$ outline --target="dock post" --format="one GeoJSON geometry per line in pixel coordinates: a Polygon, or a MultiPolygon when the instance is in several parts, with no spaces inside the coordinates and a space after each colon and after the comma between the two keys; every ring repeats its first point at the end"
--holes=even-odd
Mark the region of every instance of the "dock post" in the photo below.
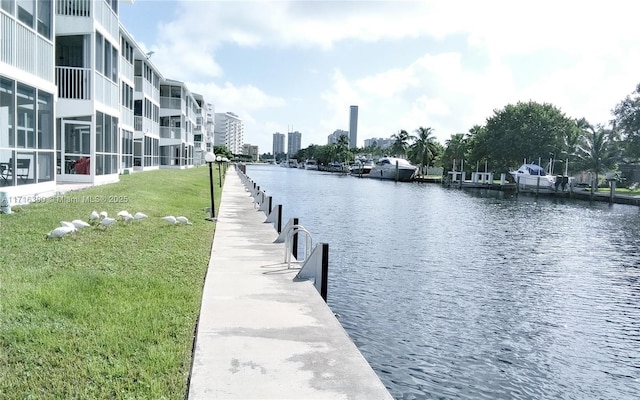
{"type": "Polygon", "coordinates": [[[321,243],[322,247],[322,251],[321,284],[321,289],[320,293],[322,298],[324,299],[325,303],[327,302],[328,280],[328,264],[329,254],[328,256],[329,248],[329,243],[321,243]]]}
{"type": "Polygon", "coordinates": [[[611,180],[609,181],[610,185],[610,198],[609,200],[610,204],[614,204],[616,185],[616,180],[611,180]]]}
{"type": "Polygon", "coordinates": [[[278,210],[277,227],[277,231],[279,235],[282,231],[282,204],[278,204],[278,210]]]}
{"type": "MultiPolygon", "coordinates": [[[[297,260],[298,256],[298,234],[297,232],[293,234],[292,250],[292,254],[297,260]]],[[[297,218],[293,218],[293,224],[294,226],[299,225],[299,219],[297,218]]]]}

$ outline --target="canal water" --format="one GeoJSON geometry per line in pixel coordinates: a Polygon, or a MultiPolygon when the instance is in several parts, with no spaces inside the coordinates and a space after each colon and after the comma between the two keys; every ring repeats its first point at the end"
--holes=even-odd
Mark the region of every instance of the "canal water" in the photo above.
{"type": "Polygon", "coordinates": [[[246,174],[273,198],[274,204],[283,204],[284,219],[295,217],[312,233],[314,243],[329,242],[329,304],[350,336],[395,398],[402,399],[640,399],[640,208],[551,198],[510,197],[498,192],[476,192],[445,188],[435,184],[399,183],[272,166],[248,165],[246,174]]]}

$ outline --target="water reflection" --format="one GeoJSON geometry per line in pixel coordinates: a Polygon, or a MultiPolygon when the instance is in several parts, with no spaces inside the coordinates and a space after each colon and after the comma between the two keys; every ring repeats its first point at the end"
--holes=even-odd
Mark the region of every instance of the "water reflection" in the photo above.
{"type": "Polygon", "coordinates": [[[452,398],[523,399],[582,399],[586,398],[635,399],[640,397],[640,272],[639,256],[640,214],[638,207],[521,196],[517,198],[493,192],[469,192],[426,184],[412,184],[363,179],[286,168],[249,166],[247,174],[282,206],[286,218],[299,216],[301,224],[311,231],[315,242],[330,243],[330,272],[329,303],[352,338],[394,396],[400,399],[452,398]]]}

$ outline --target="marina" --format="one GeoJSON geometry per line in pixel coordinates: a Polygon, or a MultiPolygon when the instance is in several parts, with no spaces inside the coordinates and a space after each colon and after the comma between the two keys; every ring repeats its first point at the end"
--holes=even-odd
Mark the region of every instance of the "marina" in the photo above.
{"type": "Polygon", "coordinates": [[[640,278],[637,262],[640,251],[637,241],[640,218],[636,207],[555,196],[513,196],[499,190],[458,190],[447,186],[362,179],[336,174],[293,170],[248,164],[246,173],[285,209],[285,219],[295,216],[313,235],[314,241],[330,243],[328,305],[395,399],[503,398],[507,399],[596,398],[634,399],[640,397],[638,334],[640,278]]]}

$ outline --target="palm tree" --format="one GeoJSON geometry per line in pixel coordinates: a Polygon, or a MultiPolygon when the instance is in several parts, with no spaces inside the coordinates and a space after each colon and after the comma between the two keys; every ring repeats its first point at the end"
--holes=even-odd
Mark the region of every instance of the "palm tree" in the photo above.
{"type": "Polygon", "coordinates": [[[410,147],[416,162],[419,164],[419,171],[423,171],[424,165],[428,168],[431,162],[434,158],[437,152],[437,145],[435,137],[431,134],[435,131],[431,128],[420,127],[415,131],[417,135],[416,140],[410,147]]]}
{"type": "Polygon", "coordinates": [[[444,154],[443,158],[444,170],[446,171],[449,166],[452,165],[454,160],[460,161],[466,158],[469,147],[469,141],[467,135],[462,133],[451,135],[450,139],[446,140],[445,143],[446,148],[444,154]]]}
{"type": "Polygon", "coordinates": [[[342,156],[343,160],[342,161],[348,162],[349,156],[349,140],[347,136],[348,135],[342,134],[338,139],[336,144],[336,148],[337,154],[342,156]]]}
{"type": "Polygon", "coordinates": [[[405,157],[406,150],[409,146],[409,140],[415,138],[408,134],[408,132],[404,130],[400,130],[397,134],[394,134],[390,137],[395,140],[391,147],[391,151],[401,156],[405,157]]]}
{"type": "Polygon", "coordinates": [[[582,125],[582,132],[579,142],[576,147],[576,156],[584,169],[595,173],[596,191],[599,180],[599,174],[609,169],[613,168],[620,157],[619,150],[614,140],[614,132],[599,125],[595,128],[591,125],[587,123],[582,125]]]}

